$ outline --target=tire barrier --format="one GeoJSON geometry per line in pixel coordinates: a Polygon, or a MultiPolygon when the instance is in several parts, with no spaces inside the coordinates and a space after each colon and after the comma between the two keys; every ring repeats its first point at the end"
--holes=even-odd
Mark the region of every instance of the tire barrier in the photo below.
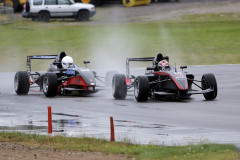
{"type": "Polygon", "coordinates": [[[147,5],[152,1],[150,0],[123,0],[123,5],[126,7],[130,7],[142,5],[147,5]]]}
{"type": "Polygon", "coordinates": [[[13,23],[14,21],[14,13],[13,8],[9,7],[0,6],[0,25],[2,24],[6,24],[13,23]]]}

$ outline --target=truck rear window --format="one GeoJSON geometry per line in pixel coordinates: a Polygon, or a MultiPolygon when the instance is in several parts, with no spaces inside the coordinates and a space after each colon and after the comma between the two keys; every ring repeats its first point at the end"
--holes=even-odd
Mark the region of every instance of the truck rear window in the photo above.
{"type": "Polygon", "coordinates": [[[34,0],[33,3],[33,5],[42,5],[42,0],[34,0]]]}
{"type": "Polygon", "coordinates": [[[56,5],[57,3],[57,1],[55,0],[45,0],[45,5],[56,5]]]}

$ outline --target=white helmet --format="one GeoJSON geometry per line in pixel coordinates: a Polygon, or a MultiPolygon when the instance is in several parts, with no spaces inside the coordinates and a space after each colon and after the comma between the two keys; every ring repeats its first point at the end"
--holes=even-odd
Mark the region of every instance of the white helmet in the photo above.
{"type": "Polygon", "coordinates": [[[66,69],[71,66],[73,65],[73,61],[72,57],[68,56],[65,56],[62,60],[62,66],[65,70],[66,69]]]}

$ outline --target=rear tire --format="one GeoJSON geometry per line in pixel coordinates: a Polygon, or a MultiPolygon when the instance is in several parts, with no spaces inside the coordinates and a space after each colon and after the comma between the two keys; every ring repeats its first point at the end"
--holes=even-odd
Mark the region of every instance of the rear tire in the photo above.
{"type": "Polygon", "coordinates": [[[127,94],[127,90],[126,79],[125,81],[126,77],[124,74],[117,74],[115,75],[114,76],[112,80],[112,87],[113,97],[116,99],[125,99],[127,94]]]}
{"type": "Polygon", "coordinates": [[[30,86],[28,73],[25,71],[19,71],[17,72],[16,73],[14,79],[14,86],[15,92],[19,95],[24,95],[28,94],[30,86]]]}
{"type": "Polygon", "coordinates": [[[50,16],[48,12],[40,12],[38,16],[38,21],[43,22],[49,22],[50,16]]]}
{"type": "Polygon", "coordinates": [[[112,86],[112,80],[114,76],[115,75],[119,73],[116,71],[108,71],[105,76],[105,86],[110,87],[108,86],[112,86]]]}
{"type": "Polygon", "coordinates": [[[58,78],[56,74],[54,73],[46,73],[44,76],[42,83],[43,91],[44,95],[47,97],[52,97],[56,96],[58,88],[58,78]]]}
{"type": "Polygon", "coordinates": [[[202,77],[202,80],[201,85],[203,90],[208,89],[210,89],[214,90],[208,93],[203,94],[203,96],[204,96],[206,100],[211,100],[216,98],[217,96],[217,84],[216,79],[214,75],[210,73],[206,74],[205,73],[202,77]]]}
{"type": "Polygon", "coordinates": [[[88,21],[90,17],[89,12],[90,11],[84,10],[80,11],[79,12],[77,15],[76,20],[79,21],[88,21]]]}
{"type": "Polygon", "coordinates": [[[147,77],[145,76],[139,76],[135,79],[134,84],[134,91],[135,99],[139,102],[143,102],[148,100],[149,94],[149,81],[147,77]]]}

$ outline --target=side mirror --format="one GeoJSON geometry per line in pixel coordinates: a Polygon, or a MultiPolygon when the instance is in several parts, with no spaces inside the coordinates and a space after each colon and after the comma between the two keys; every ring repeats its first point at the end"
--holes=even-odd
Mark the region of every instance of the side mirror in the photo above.
{"type": "Polygon", "coordinates": [[[86,64],[90,63],[90,61],[84,61],[84,64],[86,64]]]}
{"type": "Polygon", "coordinates": [[[91,62],[89,61],[84,61],[84,63],[87,69],[87,64],[91,62]]]}
{"type": "Polygon", "coordinates": [[[154,70],[154,68],[152,67],[147,67],[146,71],[147,70],[154,70]]]}
{"type": "Polygon", "coordinates": [[[187,66],[180,66],[180,70],[181,68],[182,70],[187,68],[187,66]]]}

